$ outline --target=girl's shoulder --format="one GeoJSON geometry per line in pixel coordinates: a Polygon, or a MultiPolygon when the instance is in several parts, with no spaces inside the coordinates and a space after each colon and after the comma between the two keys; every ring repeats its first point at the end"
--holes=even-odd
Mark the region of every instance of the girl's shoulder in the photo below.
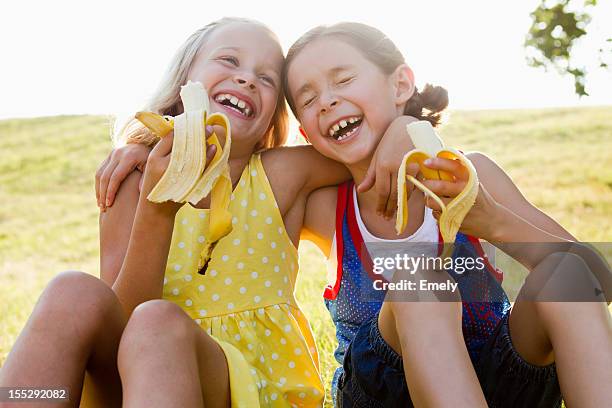
{"type": "Polygon", "coordinates": [[[304,157],[305,153],[302,146],[297,146],[293,147],[282,147],[266,150],[260,153],[261,163],[282,215],[287,214],[297,200],[303,190],[306,183],[307,173],[304,157]]]}
{"type": "Polygon", "coordinates": [[[264,168],[268,174],[275,173],[280,181],[288,181],[294,185],[298,185],[300,189],[309,193],[318,188],[337,184],[350,178],[350,174],[344,165],[326,157],[321,154],[311,145],[299,145],[295,146],[284,146],[267,150],[261,153],[262,161],[264,168]]]}
{"type": "Polygon", "coordinates": [[[308,160],[314,149],[310,146],[282,146],[277,148],[267,149],[260,153],[263,167],[268,175],[275,174],[285,178],[292,179],[294,183],[304,178],[307,173],[305,164],[308,160]]]}

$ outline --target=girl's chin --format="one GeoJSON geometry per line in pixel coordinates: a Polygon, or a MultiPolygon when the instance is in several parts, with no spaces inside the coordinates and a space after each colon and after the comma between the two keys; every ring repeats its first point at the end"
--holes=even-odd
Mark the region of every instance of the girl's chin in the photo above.
{"type": "Polygon", "coordinates": [[[342,151],[335,151],[327,157],[329,157],[347,166],[354,165],[367,162],[368,163],[372,160],[374,153],[374,149],[368,149],[367,146],[359,145],[355,145],[355,149],[348,148],[342,151]]]}
{"type": "Polygon", "coordinates": [[[331,145],[329,147],[335,160],[347,165],[362,163],[366,161],[370,162],[378,145],[364,137],[362,137],[360,141],[356,138],[345,139],[339,142],[331,141],[331,145]]]}

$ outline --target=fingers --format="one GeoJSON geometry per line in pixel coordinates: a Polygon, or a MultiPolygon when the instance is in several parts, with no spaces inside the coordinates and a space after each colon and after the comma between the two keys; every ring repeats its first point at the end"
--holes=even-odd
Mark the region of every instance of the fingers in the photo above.
{"type": "Polygon", "coordinates": [[[138,144],[130,144],[113,150],[97,171],[96,176],[96,194],[99,207],[104,211],[108,207],[112,206],[120,185],[127,176],[131,172],[136,168],[144,172],[146,161],[151,148],[138,144]]]}
{"type": "Polygon", "coordinates": [[[382,169],[376,169],[376,176],[375,187],[378,197],[377,207],[376,211],[379,216],[384,216],[386,211],[387,203],[391,189],[391,179],[390,174],[382,169]]]}
{"type": "Polygon", "coordinates": [[[151,152],[150,156],[155,157],[163,157],[167,156],[171,153],[172,149],[174,136],[174,132],[172,130],[158,142],[151,152]]]}
{"type": "Polygon", "coordinates": [[[357,193],[363,193],[370,190],[374,186],[376,179],[376,169],[375,162],[376,161],[372,160],[369,167],[367,171],[364,179],[357,187],[357,193]]]}
{"type": "Polygon", "coordinates": [[[409,163],[406,167],[406,175],[410,175],[416,178],[418,173],[419,173],[420,169],[419,165],[416,163],[409,163]]]}
{"type": "Polygon", "coordinates": [[[385,218],[391,218],[394,214],[396,210],[397,206],[397,189],[398,191],[397,182],[397,178],[395,174],[390,174],[390,181],[391,185],[390,194],[388,198],[386,207],[385,212],[385,218]]]}
{"type": "Polygon", "coordinates": [[[127,177],[136,167],[136,163],[122,160],[115,168],[110,178],[106,192],[106,200],[105,206],[108,207],[112,206],[115,197],[120,185],[127,177]]]}
{"type": "MultiPolygon", "coordinates": [[[[378,183],[376,189],[379,194],[379,205],[382,207],[384,200],[384,209],[381,215],[388,219],[394,216],[397,209],[397,199],[398,193],[397,174],[383,168],[377,171],[377,176],[372,178],[372,183],[379,179],[382,180],[388,180],[388,183],[378,183]]],[[[419,165],[416,163],[409,163],[406,168],[406,174],[416,177],[419,171],[419,165]]],[[[410,189],[407,193],[408,199],[415,186],[411,183],[407,183],[406,188],[410,189]]],[[[374,167],[370,167],[369,171],[374,167]]],[[[371,174],[375,174],[372,170],[371,174]]]]}
{"type": "Polygon", "coordinates": [[[208,167],[208,166],[213,159],[215,155],[217,147],[216,145],[209,145],[208,147],[207,145],[206,158],[206,167],[208,167]]]}
{"type": "MultiPolygon", "coordinates": [[[[205,127],[206,147],[206,160],[205,167],[207,167],[213,159],[217,150],[217,146],[209,144],[209,139],[213,134],[217,134],[217,128],[223,129],[219,126],[214,126],[208,125],[205,127]]],[[[223,134],[225,134],[224,132],[223,130],[223,134]]]]}
{"type": "Polygon", "coordinates": [[[206,128],[205,136],[206,134],[206,138],[207,142],[208,140],[213,134],[217,134],[217,137],[222,145],[224,145],[226,132],[224,127],[219,125],[206,125],[205,130],[206,128]]]}
{"type": "Polygon", "coordinates": [[[469,176],[469,173],[467,169],[459,160],[454,160],[443,158],[437,157],[433,157],[428,159],[423,162],[425,166],[432,169],[445,171],[453,175],[458,179],[463,180],[467,180],[469,176]]]}
{"type": "Polygon", "coordinates": [[[441,198],[445,197],[454,198],[462,192],[465,187],[466,183],[465,181],[458,181],[452,182],[440,180],[427,180],[427,179],[423,181],[423,184],[439,197],[441,198]]]}
{"type": "MultiPolygon", "coordinates": [[[[429,196],[425,196],[425,205],[430,208],[435,212],[441,213],[442,209],[439,204],[436,200],[429,196]]],[[[442,198],[441,200],[445,203],[445,205],[451,200],[442,198]]]]}
{"type": "Polygon", "coordinates": [[[95,189],[96,199],[98,207],[103,207],[101,206],[100,195],[100,180],[103,173],[110,159],[110,154],[108,155],[100,165],[97,170],[95,174],[95,189]]]}
{"type": "MultiPolygon", "coordinates": [[[[439,220],[442,213],[442,209],[436,200],[428,196],[426,196],[425,205],[431,209],[432,209],[432,213],[433,217],[437,220],[439,220]]],[[[441,199],[445,205],[449,205],[448,204],[451,200],[452,199],[445,198],[441,198],[441,199]]]]}
{"type": "Polygon", "coordinates": [[[214,127],[213,125],[214,131],[215,135],[216,134],[220,141],[224,141],[225,140],[226,132],[225,128],[221,126],[217,125],[215,125],[214,127]]]}
{"type": "Polygon", "coordinates": [[[110,159],[102,174],[100,178],[99,187],[99,201],[101,210],[105,211],[108,205],[107,194],[107,189],[112,175],[119,162],[115,157],[115,151],[110,157],[110,159]]]}

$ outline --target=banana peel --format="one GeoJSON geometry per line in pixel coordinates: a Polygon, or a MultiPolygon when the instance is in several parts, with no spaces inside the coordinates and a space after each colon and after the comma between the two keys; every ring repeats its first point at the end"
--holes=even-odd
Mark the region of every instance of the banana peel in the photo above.
{"type": "MultiPolygon", "coordinates": [[[[447,244],[454,243],[456,235],[459,230],[464,219],[474,204],[477,196],[479,183],[476,171],[472,163],[458,150],[445,146],[428,121],[420,121],[407,124],[407,132],[416,148],[407,153],[402,160],[398,175],[398,205],[396,221],[396,231],[399,235],[405,230],[408,220],[408,201],[406,185],[406,180],[410,181],[417,188],[436,201],[442,210],[439,219],[439,226],[443,241],[447,244]],[[462,165],[468,169],[469,175],[466,185],[462,191],[447,204],[439,197],[414,177],[406,174],[406,168],[408,164],[417,163],[421,172],[426,179],[452,181],[453,177],[450,173],[428,168],[424,164],[425,159],[437,157],[460,161],[462,165]]],[[[443,257],[449,254],[446,248],[443,257]]]]}
{"type": "Polygon", "coordinates": [[[162,138],[174,129],[174,137],[170,161],[167,169],[147,197],[148,201],[157,202],[173,201],[179,203],[189,202],[195,205],[210,193],[211,198],[208,234],[199,261],[198,270],[205,270],[216,242],[232,231],[232,216],[228,209],[232,187],[228,162],[231,145],[231,132],[229,120],[225,115],[218,113],[209,114],[210,109],[208,97],[201,83],[189,81],[186,85],[182,86],[180,94],[184,109],[184,113],[175,117],[163,116],[150,112],[138,112],[135,117],[153,133],[162,138]],[[216,146],[216,152],[210,163],[206,166],[206,142],[205,127],[215,125],[223,127],[226,133],[224,147],[214,132],[207,142],[216,146]]]}

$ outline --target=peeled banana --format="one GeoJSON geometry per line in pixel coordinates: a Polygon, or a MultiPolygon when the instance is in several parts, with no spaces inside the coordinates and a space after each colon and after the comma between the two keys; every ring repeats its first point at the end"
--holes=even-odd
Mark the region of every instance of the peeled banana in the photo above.
{"type": "Polygon", "coordinates": [[[396,230],[399,235],[406,227],[408,219],[408,209],[406,183],[406,178],[425,194],[433,199],[438,203],[442,210],[439,220],[439,227],[444,243],[454,243],[456,235],[465,217],[474,204],[477,196],[479,183],[476,171],[472,164],[462,153],[455,149],[446,147],[431,125],[428,121],[418,121],[407,124],[407,131],[416,149],[407,153],[402,160],[398,175],[398,208],[396,220],[396,230]],[[422,162],[431,157],[438,157],[460,161],[467,169],[469,173],[468,181],[462,192],[450,201],[447,205],[434,193],[414,177],[406,174],[406,166],[411,163],[418,163],[422,174],[427,179],[453,181],[453,176],[447,172],[428,168],[422,162]]]}
{"type": "Polygon", "coordinates": [[[228,209],[232,187],[228,162],[231,145],[231,134],[229,121],[225,115],[218,113],[209,114],[210,109],[208,96],[201,83],[189,81],[181,89],[180,95],[185,112],[175,117],[164,116],[149,112],[138,112],[135,117],[160,138],[165,136],[174,129],[174,138],[169,165],[165,172],[147,197],[148,201],[157,202],[173,201],[180,203],[188,202],[196,204],[210,193],[211,197],[209,225],[209,229],[199,261],[198,270],[205,269],[216,242],[232,230],[231,214],[228,209]],[[216,125],[223,127],[226,134],[223,148],[214,132],[207,142],[216,146],[215,156],[206,167],[206,142],[205,127],[216,125]]]}

